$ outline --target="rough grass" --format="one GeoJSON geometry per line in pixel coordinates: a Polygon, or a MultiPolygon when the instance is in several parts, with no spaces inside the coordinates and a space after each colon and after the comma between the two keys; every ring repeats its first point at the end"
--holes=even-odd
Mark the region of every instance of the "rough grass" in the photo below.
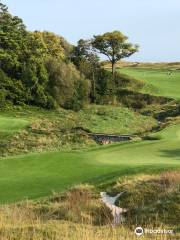
{"type": "Polygon", "coordinates": [[[124,68],[120,69],[120,73],[121,72],[133,77],[145,82],[146,83],[144,88],[143,88],[142,92],[148,93],[159,96],[163,96],[172,98],[180,100],[180,71],[178,70],[174,70],[172,71],[172,75],[168,75],[169,70],[168,69],[159,68],[161,69],[156,69],[156,68],[152,66],[152,68],[142,68],[138,67],[124,68]]]}
{"type": "MultiPolygon", "coordinates": [[[[110,211],[101,201],[99,194],[93,186],[87,185],[80,185],[70,189],[65,193],[55,193],[48,198],[45,198],[38,201],[26,201],[15,204],[1,206],[0,211],[0,238],[4,240],[64,240],[80,240],[95,240],[99,239],[106,240],[117,240],[121,239],[127,240],[131,239],[133,240],[137,239],[134,230],[139,225],[131,223],[131,226],[127,215],[125,224],[116,227],[112,225],[112,217],[110,211]],[[126,224],[128,220],[130,224],[126,224]]],[[[121,183],[126,183],[126,188],[131,194],[133,186],[137,187],[139,181],[144,182],[155,180],[162,182],[166,184],[176,186],[176,172],[164,172],[161,177],[145,175],[138,176],[135,182],[131,179],[124,179],[120,183],[118,180],[114,186],[114,190],[122,190],[121,183]]],[[[175,229],[176,225],[157,223],[145,224],[145,221],[143,227],[151,229],[175,229]]],[[[178,239],[178,232],[174,232],[177,234],[169,235],[164,235],[160,234],[153,236],[153,239],[178,239]]],[[[152,235],[145,234],[147,235],[141,236],[142,239],[152,239],[152,235]]],[[[137,212],[136,218],[139,224],[142,216],[137,212]]],[[[146,223],[149,218],[146,214],[146,223]]],[[[165,205],[163,209],[167,212],[165,205]]],[[[124,200],[122,198],[122,204],[124,204],[124,200]]],[[[143,193],[142,196],[137,199],[142,199],[143,193]]],[[[155,190],[153,193],[158,194],[155,190]]],[[[170,218],[166,215],[167,220],[170,218]]]]}
{"type": "Polygon", "coordinates": [[[14,110],[3,112],[1,112],[0,137],[1,135],[0,144],[0,153],[4,155],[12,154],[25,153],[32,151],[64,150],[68,150],[88,147],[97,145],[94,141],[88,137],[87,133],[90,132],[107,133],[132,134],[138,132],[138,133],[149,130],[155,126],[156,126],[156,121],[152,118],[143,116],[128,109],[123,107],[107,106],[101,106],[93,105],[87,107],[79,112],[68,111],[61,109],[53,112],[37,109],[30,108],[19,110],[14,110]],[[6,134],[7,138],[3,138],[4,134],[6,134]]]}
{"type": "MultiPolygon", "coordinates": [[[[129,230],[128,228],[122,226],[118,227],[113,227],[110,225],[100,227],[96,227],[89,225],[81,223],[82,224],[73,224],[75,223],[61,221],[61,222],[55,220],[46,222],[36,221],[31,221],[25,224],[23,219],[18,225],[16,221],[12,225],[8,223],[7,227],[4,222],[0,222],[0,236],[2,240],[77,240],[81,239],[82,240],[120,240],[118,239],[125,240],[136,240],[137,236],[135,235],[133,230],[129,230]]],[[[176,235],[171,236],[167,235],[159,234],[153,239],[160,240],[178,240],[178,236],[176,235]]],[[[148,235],[140,238],[143,239],[148,240],[152,239],[152,235],[148,235]]],[[[154,227],[147,226],[151,229],[154,227]]],[[[162,227],[159,229],[163,229],[163,225],[162,227]]],[[[170,229],[167,226],[166,229],[170,229]]]]}
{"type": "Polygon", "coordinates": [[[180,171],[168,171],[156,176],[154,175],[141,175],[133,177],[129,177],[121,178],[112,189],[117,192],[125,192],[118,201],[117,204],[123,207],[128,209],[126,216],[126,220],[125,224],[132,225],[138,224],[142,226],[147,225],[153,223],[154,225],[163,224],[171,226],[174,228],[178,227],[177,224],[180,213],[180,199],[179,195],[180,187],[180,171]]]}
{"type": "MultiPolygon", "coordinates": [[[[146,62],[131,62],[123,61],[119,61],[117,64],[117,68],[129,67],[138,68],[144,68],[157,69],[174,70],[179,70],[180,68],[180,62],[158,62],[154,63],[146,62]]],[[[111,63],[107,61],[102,62],[102,64],[104,67],[108,69],[111,68],[111,63]]]]}
{"type": "Polygon", "coordinates": [[[154,126],[155,122],[152,118],[148,118],[137,113],[127,108],[121,106],[99,105],[89,105],[82,110],[78,112],[74,112],[69,110],[60,109],[57,111],[46,111],[41,109],[31,108],[13,109],[9,111],[1,112],[0,114],[4,120],[4,125],[7,119],[14,118],[19,125],[22,125],[22,122],[26,120],[33,122],[36,120],[53,120],[57,125],[59,122],[59,128],[62,129],[83,128],[88,130],[92,132],[99,132],[104,133],[108,132],[113,133],[133,133],[138,131],[141,126],[145,124],[154,126]]]}
{"type": "Polygon", "coordinates": [[[149,118],[136,113],[129,109],[124,107],[108,106],[107,105],[103,106],[98,106],[94,105],[96,106],[90,106],[79,113],[79,119],[78,121],[81,127],[82,126],[88,129],[92,132],[106,133],[127,134],[132,134],[145,131],[149,128],[151,128],[156,125],[156,121],[152,118],[149,118]]]}

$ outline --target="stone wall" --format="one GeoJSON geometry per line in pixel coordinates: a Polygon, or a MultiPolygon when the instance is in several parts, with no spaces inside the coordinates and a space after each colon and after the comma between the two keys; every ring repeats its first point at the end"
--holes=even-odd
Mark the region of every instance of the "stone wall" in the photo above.
{"type": "Polygon", "coordinates": [[[113,142],[116,142],[129,141],[133,139],[133,136],[131,135],[121,135],[105,134],[92,133],[88,135],[90,135],[90,137],[91,137],[99,144],[109,144],[113,142]]]}

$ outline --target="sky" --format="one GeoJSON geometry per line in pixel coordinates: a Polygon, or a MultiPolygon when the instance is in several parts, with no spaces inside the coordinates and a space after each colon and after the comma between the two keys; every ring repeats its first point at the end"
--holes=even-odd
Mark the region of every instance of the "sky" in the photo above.
{"type": "Polygon", "coordinates": [[[132,61],[157,62],[161,62],[180,61],[180,0],[26,0],[2,0],[2,2],[8,6],[11,13],[22,18],[28,30],[32,31],[37,30],[47,30],[63,36],[71,43],[76,44],[77,41],[82,38],[86,39],[90,38],[94,35],[101,34],[105,32],[110,32],[114,30],[119,30],[129,37],[129,41],[140,45],[140,51],[128,59],[132,61]]]}

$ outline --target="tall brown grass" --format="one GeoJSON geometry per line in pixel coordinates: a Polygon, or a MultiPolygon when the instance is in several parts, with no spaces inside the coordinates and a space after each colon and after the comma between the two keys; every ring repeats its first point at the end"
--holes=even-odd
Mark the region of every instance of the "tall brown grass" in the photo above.
{"type": "MultiPolygon", "coordinates": [[[[52,220],[44,221],[37,216],[33,212],[32,206],[27,204],[24,208],[14,205],[8,206],[1,208],[0,219],[0,239],[3,240],[134,240],[138,238],[134,233],[134,231],[122,226],[115,227],[110,224],[103,226],[94,226],[90,224],[86,224],[82,223],[76,224],[69,221],[56,220],[52,220]]],[[[155,239],[160,240],[179,239],[174,236],[162,235],[152,236],[142,236],[141,239],[155,239]]]]}
{"type": "MultiPolygon", "coordinates": [[[[64,194],[53,194],[51,197],[37,201],[25,201],[20,203],[1,206],[0,209],[0,240],[133,240],[138,239],[133,230],[138,226],[128,226],[128,224],[124,225],[114,226],[112,224],[112,217],[110,212],[99,198],[99,194],[90,186],[83,185],[85,186],[77,186],[71,189],[64,194]]],[[[177,185],[180,181],[179,172],[174,171],[172,172],[168,171],[161,174],[158,178],[164,185],[177,185]]],[[[140,236],[140,239],[167,240],[176,239],[180,239],[178,235],[152,234],[146,235],[140,236]]],[[[157,229],[171,229],[171,226],[158,225],[157,229]]],[[[154,229],[153,223],[143,227],[150,229],[154,229]]]]}

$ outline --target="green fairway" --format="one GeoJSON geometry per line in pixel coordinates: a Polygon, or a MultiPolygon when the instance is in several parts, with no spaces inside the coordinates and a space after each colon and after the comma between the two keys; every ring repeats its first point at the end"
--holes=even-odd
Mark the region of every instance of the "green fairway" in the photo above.
{"type": "Polygon", "coordinates": [[[180,141],[180,125],[173,126],[159,133],[161,140],[151,141],[142,141],[118,144],[99,148],[92,149],[88,151],[76,151],[68,153],[64,152],[55,152],[31,154],[0,159],[0,203],[17,201],[26,198],[36,198],[48,195],[53,191],[63,191],[69,186],[80,183],[88,182],[99,183],[104,183],[111,180],[115,177],[142,172],[154,172],[160,170],[174,168],[180,168],[180,151],[179,147],[180,141]]]}
{"type": "Polygon", "coordinates": [[[154,95],[171,97],[172,98],[176,99],[180,99],[180,71],[178,70],[174,70],[171,75],[168,74],[169,70],[159,69],[139,68],[124,68],[119,71],[121,72],[138,79],[143,80],[146,84],[146,85],[143,90],[143,92],[149,93],[154,95]]]}

